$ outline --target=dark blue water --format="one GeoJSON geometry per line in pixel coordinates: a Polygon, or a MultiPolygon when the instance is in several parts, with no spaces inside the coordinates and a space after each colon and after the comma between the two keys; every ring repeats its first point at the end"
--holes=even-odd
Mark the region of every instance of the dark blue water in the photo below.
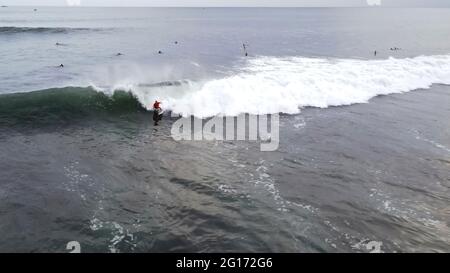
{"type": "Polygon", "coordinates": [[[449,206],[450,202],[450,90],[446,84],[450,84],[450,9],[234,9],[68,8],[9,8],[0,8],[0,179],[0,252],[64,252],[68,241],[79,241],[84,252],[203,252],[238,251],[261,252],[448,252],[450,248],[449,206]],[[165,116],[159,127],[154,127],[148,110],[155,99],[162,100],[164,109],[181,114],[199,116],[280,113],[280,148],[274,152],[261,152],[259,143],[231,141],[174,141],[170,130],[176,119],[165,116]],[[244,42],[249,53],[245,57],[244,42]]]}

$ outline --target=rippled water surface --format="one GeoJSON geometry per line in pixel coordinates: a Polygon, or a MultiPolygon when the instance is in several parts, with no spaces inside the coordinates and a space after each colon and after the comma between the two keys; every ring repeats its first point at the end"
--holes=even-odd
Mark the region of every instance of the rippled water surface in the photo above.
{"type": "Polygon", "coordinates": [[[83,252],[310,252],[450,252],[450,87],[450,38],[449,9],[336,9],[149,9],[41,8],[35,12],[26,8],[1,8],[0,13],[0,186],[0,252],[65,252],[68,241],[79,241],[83,252]],[[264,114],[280,112],[280,145],[276,152],[260,152],[260,142],[228,141],[175,141],[170,133],[176,119],[167,112],[159,126],[154,126],[149,108],[154,99],[162,99],[164,109],[181,114],[205,117],[217,114],[236,115],[245,112],[264,114]],[[248,43],[249,56],[245,59],[242,44],[248,43]]]}

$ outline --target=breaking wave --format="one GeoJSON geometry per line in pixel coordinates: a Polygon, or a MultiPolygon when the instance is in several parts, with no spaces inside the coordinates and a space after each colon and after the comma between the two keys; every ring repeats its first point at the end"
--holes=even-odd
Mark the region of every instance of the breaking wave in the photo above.
{"type": "Polygon", "coordinates": [[[261,57],[248,60],[234,75],[222,78],[199,81],[184,80],[155,83],[147,83],[119,82],[103,88],[93,87],[71,87],[5,95],[0,95],[0,123],[13,124],[17,122],[33,122],[57,117],[58,120],[100,113],[128,113],[143,112],[150,109],[154,99],[162,101],[164,109],[186,116],[208,117],[216,115],[225,115],[234,116],[243,113],[258,114],[279,113],[296,114],[304,107],[317,107],[322,108],[368,102],[372,97],[427,88],[434,84],[450,84],[450,55],[439,56],[420,56],[416,58],[375,60],[327,59],[294,57],[288,58],[261,57]]]}
{"type": "Polygon", "coordinates": [[[139,99],[143,105],[148,106],[156,99],[161,100],[165,108],[182,115],[194,115],[198,117],[206,117],[216,115],[228,115],[233,116],[242,113],[260,114],[275,113],[296,114],[304,107],[317,107],[322,108],[360,103],[365,103],[375,96],[406,92],[418,89],[430,88],[432,84],[450,84],[450,55],[422,56],[413,58],[399,59],[392,58],[381,60],[327,59],[293,57],[287,58],[261,57],[250,60],[232,76],[199,82],[185,81],[175,85],[163,86],[146,86],[141,84],[125,83],[116,84],[116,88],[131,90],[139,99]]]}
{"type": "Polygon", "coordinates": [[[82,119],[89,116],[98,118],[104,116],[119,115],[137,113],[146,111],[136,97],[129,92],[121,91],[116,91],[111,95],[107,95],[92,88],[70,87],[58,88],[24,93],[19,93],[0,95],[0,126],[11,126],[25,124],[39,125],[52,123],[69,122],[78,119],[82,119]]]}

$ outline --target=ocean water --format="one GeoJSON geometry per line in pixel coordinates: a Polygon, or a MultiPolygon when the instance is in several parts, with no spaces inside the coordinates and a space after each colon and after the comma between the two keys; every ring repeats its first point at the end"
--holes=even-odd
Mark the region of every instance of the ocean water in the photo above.
{"type": "Polygon", "coordinates": [[[258,8],[52,8],[0,7],[0,214],[0,252],[67,252],[66,243],[78,240],[83,252],[354,252],[446,252],[450,251],[450,61],[450,9],[316,8],[281,9],[258,8]],[[238,141],[174,141],[170,129],[177,119],[166,113],[159,127],[152,126],[151,104],[156,99],[161,100],[167,113],[206,118],[216,115],[263,114],[280,113],[280,145],[278,151],[261,153],[259,143],[238,141]],[[247,45],[248,56],[244,55],[243,44],[247,45]]]}

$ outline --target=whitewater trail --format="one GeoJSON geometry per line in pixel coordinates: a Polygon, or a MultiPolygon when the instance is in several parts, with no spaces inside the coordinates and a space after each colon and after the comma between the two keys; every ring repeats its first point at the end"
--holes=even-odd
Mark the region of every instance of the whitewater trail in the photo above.
{"type": "Polygon", "coordinates": [[[133,82],[120,82],[114,84],[114,89],[125,89],[130,90],[134,93],[144,106],[149,107],[155,99],[162,100],[165,108],[183,116],[193,115],[201,118],[217,115],[224,115],[235,116],[243,113],[258,114],[279,113],[296,114],[304,107],[317,107],[322,108],[360,103],[365,103],[375,96],[406,92],[414,90],[430,88],[432,84],[450,84],[450,55],[435,55],[401,59],[392,58],[381,60],[331,59],[293,57],[280,58],[274,57],[259,57],[250,59],[232,76],[200,82],[186,81],[181,85],[154,87],[149,88],[133,82]]]}

